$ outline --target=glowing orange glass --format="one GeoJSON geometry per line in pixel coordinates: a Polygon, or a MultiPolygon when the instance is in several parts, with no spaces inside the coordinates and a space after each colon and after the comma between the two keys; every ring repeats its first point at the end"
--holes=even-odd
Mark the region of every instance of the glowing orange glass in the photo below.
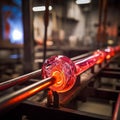
{"type": "Polygon", "coordinates": [[[106,53],[106,59],[108,60],[115,55],[115,51],[114,48],[110,47],[108,47],[104,50],[106,53]]]}
{"type": "Polygon", "coordinates": [[[99,58],[98,58],[96,63],[99,64],[103,62],[105,58],[106,55],[104,51],[102,50],[98,50],[94,52],[94,55],[98,54],[99,58]]]}
{"type": "Polygon", "coordinates": [[[73,62],[68,58],[68,57],[60,55],[56,56],[53,56],[46,60],[44,64],[43,65],[42,70],[42,74],[43,78],[52,77],[54,77],[56,80],[55,84],[53,84],[53,85],[49,87],[54,91],[61,92],[65,92],[71,89],[75,83],[76,81],[76,76],[83,72],[95,64],[98,64],[103,61],[103,55],[102,57],[103,52],[99,51],[96,52],[92,55],[84,59],[73,62]]]}
{"type": "Polygon", "coordinates": [[[76,79],[75,70],[76,72],[75,68],[76,69],[74,64],[68,57],[60,55],[56,56],[53,56],[46,60],[42,67],[42,74],[43,78],[52,77],[54,77],[56,79],[56,83],[51,86],[50,85],[50,89],[52,89],[54,91],[61,92],[65,92],[71,89],[75,83],[76,79]]]}
{"type": "Polygon", "coordinates": [[[56,79],[55,83],[49,88],[53,90],[54,91],[61,92],[65,92],[71,89],[74,85],[75,84],[77,75],[81,74],[82,73],[91,67],[96,64],[100,64],[101,63],[106,59],[110,59],[115,53],[113,48],[109,47],[107,49],[103,50],[97,50],[90,56],[86,58],[75,61],[74,62],[72,61],[67,57],[62,55],[54,56],[53,56],[46,60],[42,67],[42,74],[43,78],[52,77],[54,77],[56,79]]]}

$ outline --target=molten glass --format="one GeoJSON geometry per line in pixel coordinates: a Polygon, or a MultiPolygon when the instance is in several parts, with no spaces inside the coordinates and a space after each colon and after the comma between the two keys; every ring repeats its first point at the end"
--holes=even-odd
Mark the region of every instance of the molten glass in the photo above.
{"type": "Polygon", "coordinates": [[[75,70],[75,66],[73,62],[67,57],[65,56],[60,55],[58,56],[53,56],[46,60],[42,67],[42,74],[43,78],[52,77],[54,77],[56,79],[56,83],[51,86],[50,85],[50,89],[54,90],[52,91],[63,92],[67,91],[72,88],[75,83],[76,79],[75,70]]]}
{"type": "Polygon", "coordinates": [[[53,85],[49,87],[54,91],[60,92],[64,92],[70,90],[72,88],[76,81],[76,76],[83,72],[92,66],[97,63],[97,64],[101,62],[102,60],[103,62],[103,55],[101,58],[101,54],[104,54],[100,51],[95,52],[92,56],[85,58],[87,59],[80,60],[73,62],[67,57],[65,56],[60,55],[56,56],[53,56],[46,60],[42,67],[42,74],[43,78],[52,77],[54,77],[56,80],[55,84],[53,84],[53,85]]]}
{"type": "Polygon", "coordinates": [[[110,59],[113,55],[114,57],[115,51],[112,47],[109,47],[104,50],[98,50],[93,53],[94,54],[86,58],[75,61],[74,62],[69,59],[68,57],[60,55],[56,56],[53,56],[46,60],[42,67],[42,74],[43,78],[52,77],[53,77],[56,79],[56,83],[49,87],[54,91],[61,92],[65,92],[71,89],[74,85],[76,81],[76,76],[93,66],[93,65],[102,63],[105,59],[110,59]]]}
{"type": "Polygon", "coordinates": [[[96,64],[98,64],[102,63],[105,59],[106,54],[105,53],[103,50],[98,50],[94,52],[94,55],[99,54],[99,58],[97,60],[96,64]]]}
{"type": "Polygon", "coordinates": [[[115,51],[114,48],[110,47],[108,47],[104,50],[106,54],[106,59],[108,60],[115,55],[115,51]]]}
{"type": "Polygon", "coordinates": [[[78,75],[86,70],[95,64],[97,60],[96,57],[99,57],[96,55],[92,55],[94,56],[91,56],[85,59],[78,61],[75,62],[76,70],[76,75],[78,75]]]}

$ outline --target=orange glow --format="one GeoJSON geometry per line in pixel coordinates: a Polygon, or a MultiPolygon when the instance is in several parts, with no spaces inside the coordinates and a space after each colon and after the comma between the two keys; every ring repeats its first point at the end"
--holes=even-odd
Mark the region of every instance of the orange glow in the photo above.
{"type": "Polygon", "coordinates": [[[66,84],[65,77],[63,73],[64,72],[54,71],[53,70],[53,75],[52,75],[55,79],[56,80],[54,84],[51,86],[50,87],[52,90],[59,91],[64,88],[66,84]]]}
{"type": "Polygon", "coordinates": [[[111,57],[109,53],[106,57],[106,58],[108,61],[111,57]]]}
{"type": "MultiPolygon", "coordinates": [[[[55,83],[51,86],[49,88],[54,91],[61,92],[65,92],[71,89],[75,83],[76,81],[76,76],[82,73],[93,66],[101,63],[106,59],[108,60],[109,59],[113,56],[115,55],[115,49],[111,47],[107,47],[106,49],[102,50],[96,50],[91,56],[78,60],[77,60],[73,62],[68,58],[65,56],[60,55],[56,56],[53,56],[46,60],[44,64],[43,63],[42,72],[43,78],[52,77],[54,77],[56,79],[55,83]]],[[[117,48],[116,48],[117,50],[119,49],[117,48]]]]}
{"type": "MultiPolygon", "coordinates": [[[[9,100],[7,101],[9,102],[4,102],[0,108],[0,109],[5,108],[11,105],[11,106],[15,104],[16,103],[18,103],[28,98],[28,97],[32,97],[30,96],[34,95],[40,91],[48,87],[53,84],[53,81],[47,81],[49,82],[45,83],[44,84],[32,89],[28,90],[28,91],[23,93],[20,95],[13,98],[9,100]]],[[[53,79],[54,79],[54,78],[53,77],[53,79]]]]}
{"type": "Polygon", "coordinates": [[[58,91],[57,92],[61,93],[65,92],[69,90],[73,87],[75,80],[74,79],[70,79],[72,80],[68,82],[66,79],[66,78],[64,73],[59,71],[54,71],[52,76],[55,78],[55,82],[52,86],[48,87],[54,91],[58,91]],[[68,83],[69,83],[69,84],[68,85],[68,83]]]}
{"type": "Polygon", "coordinates": [[[43,63],[42,72],[43,78],[52,77],[56,79],[55,83],[49,87],[51,90],[56,91],[60,93],[65,92],[71,89],[74,85],[76,80],[76,76],[75,71],[76,69],[74,64],[73,61],[71,61],[68,57],[61,55],[57,55],[59,56],[53,56],[46,60],[44,64],[43,63]]]}
{"type": "Polygon", "coordinates": [[[106,59],[108,60],[115,55],[115,51],[114,48],[110,47],[108,47],[105,49],[106,55],[106,59]]]}
{"type": "Polygon", "coordinates": [[[99,64],[103,62],[105,58],[105,53],[103,51],[99,50],[98,50],[94,52],[94,55],[98,55],[99,57],[97,59],[96,64],[99,64]]]}
{"type": "Polygon", "coordinates": [[[55,71],[53,72],[53,76],[56,80],[56,81],[54,85],[58,85],[63,84],[64,75],[63,72],[55,71]]]}

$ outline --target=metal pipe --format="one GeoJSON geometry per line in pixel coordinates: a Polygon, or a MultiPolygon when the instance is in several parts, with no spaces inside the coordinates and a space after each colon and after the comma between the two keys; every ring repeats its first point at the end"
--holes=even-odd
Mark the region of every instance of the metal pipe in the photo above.
{"type": "MultiPolygon", "coordinates": [[[[7,81],[3,82],[0,83],[0,90],[4,90],[9,88],[15,85],[20,84],[26,81],[35,77],[37,77],[41,75],[41,69],[40,69],[38,70],[37,70],[33,72],[31,72],[27,74],[17,77],[7,81]]],[[[76,60],[87,56],[91,54],[92,52],[84,54],[71,58],[71,60],[75,61],[76,60]]]]}
{"type": "Polygon", "coordinates": [[[41,69],[36,71],[20,76],[7,81],[0,83],[0,90],[4,90],[13,86],[17,84],[23,83],[24,82],[32,78],[40,76],[41,72],[41,69]]]}
{"type": "Polygon", "coordinates": [[[1,112],[7,108],[11,106],[15,105],[21,102],[29,97],[33,96],[34,95],[44,89],[48,87],[53,84],[54,84],[55,80],[55,79],[54,77],[51,77],[44,79],[37,82],[28,86],[17,91],[10,94],[11,95],[6,95],[1,98],[0,101],[0,110],[1,112]]]}
{"type": "MultiPolygon", "coordinates": [[[[56,74],[50,77],[48,77],[44,79],[34,83],[28,86],[23,88],[8,95],[8,94],[4,96],[0,99],[0,111],[2,111],[7,108],[11,106],[15,105],[28,98],[29,97],[33,96],[34,95],[40,91],[52,85],[56,82],[59,82],[59,76],[56,72],[56,74]]],[[[28,74],[24,76],[24,77],[22,76],[20,80],[20,78],[18,79],[13,80],[15,79],[13,79],[9,81],[2,83],[1,87],[2,85],[1,89],[3,88],[12,86],[14,83],[14,85],[21,82],[24,79],[25,82],[25,76],[28,78],[28,77],[31,78],[30,74],[31,75],[35,75],[33,73],[31,74],[32,73],[28,74]]],[[[92,59],[94,58],[98,58],[99,57],[99,53],[98,55],[94,55],[89,57],[86,59],[84,60],[86,61],[82,61],[82,63],[86,63],[86,62],[92,65],[96,62],[96,59],[93,63],[92,59]]],[[[75,66],[79,68],[80,69],[81,62],[79,61],[77,62],[76,62],[75,66]]],[[[77,74],[81,72],[78,69],[76,70],[78,70],[77,73],[77,74]]],[[[37,73],[41,72],[41,70],[38,72],[37,73]]]]}
{"type": "MultiPolygon", "coordinates": [[[[53,61],[51,61],[53,66],[55,65],[56,68],[54,69],[50,66],[50,62],[49,65],[49,66],[47,69],[50,75],[50,71],[54,73],[51,73],[52,76],[45,76],[48,77],[44,79],[30,85],[17,91],[10,94],[11,95],[6,95],[1,98],[0,101],[0,111],[8,107],[16,104],[34,95],[40,91],[48,87],[52,87],[50,89],[53,87],[54,89],[52,90],[57,91],[59,87],[59,92],[62,91],[62,92],[70,90],[73,86],[75,81],[76,81],[76,75],[80,74],[91,67],[95,64],[96,64],[99,59],[101,59],[101,53],[102,52],[98,51],[91,56],[87,57],[87,58],[82,60],[78,60],[73,62],[68,58],[64,56],[58,56],[59,60],[57,59],[55,59],[58,64],[59,61],[59,65],[55,64],[53,64],[53,61]],[[54,83],[58,83],[59,84],[54,84],[54,83]],[[65,69],[61,69],[61,67],[63,68],[65,69]],[[48,68],[50,67],[50,70],[48,68]],[[75,68],[75,69],[73,68],[74,66],[75,68]],[[62,86],[63,84],[64,86],[64,87],[62,86]],[[66,63],[67,60],[67,65],[66,63]],[[71,75],[73,76],[68,76],[71,75]],[[68,65],[69,63],[69,67],[68,65]],[[54,71],[52,70],[56,70],[54,71]],[[64,66],[61,66],[62,65],[64,66]],[[69,74],[66,74],[67,73],[69,74]],[[65,78],[67,79],[64,79],[65,78]]],[[[33,72],[8,81],[1,83],[1,85],[0,87],[2,90],[9,87],[22,82],[26,80],[30,79],[39,75],[40,75],[41,71],[42,70],[38,70],[38,71],[33,72]]],[[[48,64],[46,60],[46,65],[48,64]]],[[[45,65],[44,67],[46,68],[45,65]]]]}

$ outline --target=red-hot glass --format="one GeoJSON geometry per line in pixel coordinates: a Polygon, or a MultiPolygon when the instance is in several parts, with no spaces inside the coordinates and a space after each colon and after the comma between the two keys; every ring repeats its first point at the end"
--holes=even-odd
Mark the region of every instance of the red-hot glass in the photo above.
{"type": "Polygon", "coordinates": [[[49,87],[54,91],[61,92],[65,92],[71,89],[75,83],[76,81],[76,76],[93,66],[93,65],[98,64],[102,62],[104,58],[104,52],[99,50],[97,51],[92,55],[86,58],[78,60],[74,62],[69,59],[68,57],[60,55],[56,56],[53,56],[46,60],[42,67],[42,74],[43,78],[51,77],[55,77],[56,81],[56,83],[49,87]]]}
{"type": "Polygon", "coordinates": [[[120,52],[120,46],[116,46],[114,49],[116,54],[117,53],[120,52]]]}
{"type": "Polygon", "coordinates": [[[91,67],[96,64],[100,64],[101,63],[106,59],[108,60],[109,59],[115,55],[115,51],[120,51],[120,47],[113,48],[111,47],[107,47],[106,49],[102,50],[97,50],[90,56],[83,59],[78,60],[73,62],[67,57],[62,55],[54,56],[53,56],[46,60],[42,67],[42,74],[43,78],[52,77],[53,77],[57,80],[56,81],[52,86],[49,87],[54,91],[61,92],[65,92],[71,89],[74,85],[76,81],[76,76],[82,73],[91,67]]]}
{"type": "Polygon", "coordinates": [[[76,78],[75,69],[76,69],[74,64],[68,57],[60,55],[56,56],[53,56],[46,60],[42,67],[42,74],[43,78],[51,77],[55,77],[56,81],[56,83],[51,86],[50,85],[50,89],[52,89],[54,91],[60,92],[64,92],[70,90],[73,86],[75,84],[76,78]]]}
{"type": "Polygon", "coordinates": [[[108,60],[115,55],[115,51],[114,48],[110,47],[108,47],[104,50],[106,54],[106,59],[108,60]]]}

